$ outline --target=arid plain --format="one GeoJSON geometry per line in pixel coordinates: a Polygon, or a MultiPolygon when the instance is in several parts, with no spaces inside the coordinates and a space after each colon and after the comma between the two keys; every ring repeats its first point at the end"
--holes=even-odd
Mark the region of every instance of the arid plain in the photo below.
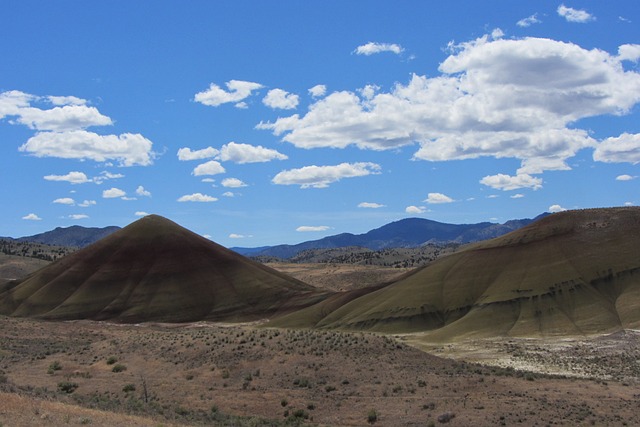
{"type": "MultiPolygon", "coordinates": [[[[567,291],[531,287],[526,280],[512,302],[477,303],[466,310],[477,317],[459,322],[467,333],[475,320],[486,330],[490,322],[477,313],[495,304],[501,311],[519,303],[520,315],[512,322],[530,325],[526,304],[546,302],[537,309],[554,315],[542,320],[532,334],[517,336],[524,327],[490,337],[462,333],[455,320],[448,324],[451,340],[425,331],[384,332],[324,327],[275,327],[266,318],[234,323],[214,321],[120,323],[111,321],[77,320],[56,321],[9,316],[0,316],[0,426],[101,425],[294,425],[301,424],[337,426],[379,425],[383,426],[474,425],[640,425],[640,334],[634,326],[598,333],[550,333],[549,318],[559,327],[591,325],[577,305],[584,303],[591,308],[604,294],[630,325],[634,323],[635,256],[605,260],[614,271],[595,266],[592,280],[578,261],[587,253],[596,256],[595,251],[584,251],[571,259],[571,270],[556,258],[563,272],[579,275],[582,284],[567,280],[567,291]],[[618,298],[601,291],[607,283],[614,283],[618,298]]],[[[316,289],[313,295],[334,295],[312,307],[293,312],[283,319],[312,321],[336,295],[359,295],[369,284],[381,289],[364,295],[371,299],[393,287],[380,282],[410,286],[430,271],[435,271],[425,283],[435,283],[442,270],[457,259],[472,259],[473,252],[515,254],[504,249],[505,242],[516,249],[552,238],[556,248],[566,249],[572,240],[582,244],[585,233],[571,231],[555,219],[546,227],[531,228],[504,240],[463,249],[412,275],[403,269],[374,266],[334,264],[269,264],[316,289]],[[565,241],[556,236],[579,236],[565,241]]],[[[637,211],[615,211],[627,226],[637,219],[637,211]]],[[[621,234],[614,220],[603,222],[601,216],[595,224],[621,234]]],[[[44,272],[25,283],[46,284],[44,272]]],[[[38,267],[20,267],[12,257],[11,271],[38,267]]],[[[385,302],[383,315],[398,311],[385,302]]],[[[399,318],[396,314],[378,324],[385,326],[399,318]]],[[[584,229],[593,234],[591,218],[584,229]]],[[[503,289],[499,295],[513,295],[513,291],[503,289]]],[[[616,246],[625,248],[622,240],[616,237],[616,246]]],[[[409,308],[412,301],[401,300],[409,308]]]]}

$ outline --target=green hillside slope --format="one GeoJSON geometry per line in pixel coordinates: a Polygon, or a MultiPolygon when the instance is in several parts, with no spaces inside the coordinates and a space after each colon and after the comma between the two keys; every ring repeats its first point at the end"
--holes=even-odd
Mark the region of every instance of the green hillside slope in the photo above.
{"type": "MultiPolygon", "coordinates": [[[[459,252],[443,258],[392,284],[349,301],[332,310],[323,310],[323,318],[314,317],[313,327],[376,331],[394,333],[427,332],[425,337],[435,340],[447,340],[473,336],[530,336],[588,334],[640,327],[640,208],[610,208],[557,213],[502,237],[472,245],[459,252]]],[[[287,326],[288,317],[277,320],[278,325],[287,326]]],[[[288,318],[298,317],[294,324],[302,324],[297,313],[288,318]]]]}

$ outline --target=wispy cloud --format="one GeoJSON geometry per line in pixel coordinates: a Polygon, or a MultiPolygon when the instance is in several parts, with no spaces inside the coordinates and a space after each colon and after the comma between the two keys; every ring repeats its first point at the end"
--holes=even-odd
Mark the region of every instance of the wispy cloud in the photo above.
{"type": "Polygon", "coordinates": [[[575,9],[561,4],[557,9],[558,15],[564,18],[569,22],[576,23],[585,23],[593,21],[596,19],[593,15],[584,10],[575,9]]]}
{"type": "Polygon", "coordinates": [[[215,83],[211,83],[208,89],[198,93],[195,95],[194,100],[204,105],[217,107],[218,106],[227,103],[237,103],[238,108],[243,108],[247,106],[241,102],[250,96],[256,90],[263,88],[263,85],[254,82],[235,80],[231,80],[225,84],[228,90],[223,89],[215,83]]]}
{"type": "Polygon", "coordinates": [[[368,56],[384,52],[390,52],[396,54],[401,54],[404,50],[400,45],[393,43],[384,43],[368,42],[367,44],[361,45],[356,48],[354,52],[358,55],[364,55],[368,56]]]}
{"type": "Polygon", "coordinates": [[[516,25],[520,27],[528,27],[534,24],[537,24],[542,22],[542,21],[538,19],[537,14],[534,14],[530,16],[522,19],[517,22],[516,25]]]}
{"type": "Polygon", "coordinates": [[[359,209],[360,208],[367,208],[376,209],[380,208],[385,207],[385,205],[377,203],[367,202],[362,202],[358,204],[359,209]]]}
{"type": "Polygon", "coordinates": [[[178,202],[214,202],[218,200],[217,198],[207,195],[200,193],[195,193],[188,195],[184,195],[177,199],[178,202]]]}
{"type": "Polygon", "coordinates": [[[301,232],[319,232],[328,230],[331,228],[328,226],[300,226],[296,228],[296,231],[301,232]]]}

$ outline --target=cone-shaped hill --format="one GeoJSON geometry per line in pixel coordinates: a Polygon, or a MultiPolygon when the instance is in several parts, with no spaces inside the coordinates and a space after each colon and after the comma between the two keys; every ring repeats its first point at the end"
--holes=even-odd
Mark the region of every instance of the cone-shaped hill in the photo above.
{"type": "Polygon", "coordinates": [[[609,332],[626,328],[640,328],[640,208],[607,208],[556,213],[502,237],[468,246],[463,250],[443,258],[389,285],[356,295],[352,293],[327,299],[316,305],[272,321],[273,326],[314,327],[379,331],[397,333],[426,331],[425,338],[433,340],[450,340],[464,337],[574,335],[609,332]]]}
{"type": "Polygon", "coordinates": [[[37,271],[20,282],[0,291],[0,314],[51,319],[88,319],[127,322],[158,321],[167,322],[181,322],[201,320],[251,320],[289,312],[317,302],[325,298],[326,294],[306,284],[241,256],[160,216],[149,215],[93,244],[37,271]]]}

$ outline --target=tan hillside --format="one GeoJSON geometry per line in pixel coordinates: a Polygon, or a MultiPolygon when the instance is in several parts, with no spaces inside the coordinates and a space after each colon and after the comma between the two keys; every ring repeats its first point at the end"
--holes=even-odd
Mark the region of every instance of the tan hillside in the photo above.
{"type": "Polygon", "coordinates": [[[308,285],[260,264],[251,261],[162,217],[152,215],[141,219],[86,248],[70,255],[39,270],[17,284],[0,287],[0,313],[13,316],[53,319],[107,319],[124,322],[158,321],[181,322],[196,320],[253,320],[303,307],[323,299],[325,294],[308,285]]]}
{"type": "Polygon", "coordinates": [[[447,340],[472,336],[532,336],[593,334],[640,326],[640,208],[609,208],[556,213],[504,236],[472,245],[459,252],[440,259],[394,283],[356,298],[344,298],[347,302],[337,308],[326,300],[317,305],[277,320],[275,324],[282,327],[287,325],[400,333],[429,331],[426,335],[430,340],[447,340]],[[300,317],[305,312],[314,314],[300,317]]]}

